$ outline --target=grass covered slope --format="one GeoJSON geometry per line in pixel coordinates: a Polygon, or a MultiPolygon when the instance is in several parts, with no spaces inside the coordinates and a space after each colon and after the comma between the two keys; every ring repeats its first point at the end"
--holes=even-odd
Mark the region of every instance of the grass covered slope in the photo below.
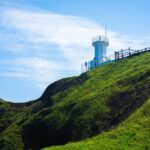
{"type": "Polygon", "coordinates": [[[150,98],[146,103],[128,118],[127,120],[120,124],[118,128],[111,131],[105,132],[93,138],[89,139],[79,142],[66,144],[65,146],[59,146],[47,148],[43,149],[46,150],[149,150],[150,148],[150,98]]]}
{"type": "Polygon", "coordinates": [[[94,136],[98,134],[116,127],[119,123],[123,121],[138,108],[145,103],[148,98],[150,98],[150,53],[146,53],[134,57],[111,63],[95,69],[83,74],[78,77],[73,77],[60,80],[50,85],[38,100],[28,103],[23,104],[21,111],[14,114],[11,122],[0,134],[0,149],[13,149],[17,150],[28,149],[39,149],[47,146],[64,144],[71,141],[77,141],[94,136]]]}
{"type": "Polygon", "coordinates": [[[7,128],[14,120],[14,116],[22,110],[24,106],[21,104],[14,104],[9,102],[3,101],[5,100],[0,99],[0,133],[6,129],[4,128],[7,128]]]}

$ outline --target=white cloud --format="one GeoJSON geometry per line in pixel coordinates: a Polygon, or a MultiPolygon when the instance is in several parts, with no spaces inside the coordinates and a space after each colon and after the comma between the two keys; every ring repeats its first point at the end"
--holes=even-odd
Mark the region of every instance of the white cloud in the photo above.
{"type": "MultiPolygon", "coordinates": [[[[16,76],[21,78],[25,78],[43,87],[43,85],[47,84],[63,76],[64,76],[64,72],[68,73],[73,71],[80,74],[80,63],[92,59],[93,55],[93,49],[91,45],[91,37],[96,35],[103,34],[104,30],[102,26],[92,21],[85,18],[57,14],[49,12],[42,12],[20,9],[9,8],[5,8],[1,10],[0,21],[0,26],[6,30],[0,32],[0,37],[4,37],[3,38],[0,44],[1,48],[9,50],[15,53],[24,53],[29,57],[25,58],[20,54],[15,59],[11,60],[14,63],[7,63],[8,68],[11,65],[13,69],[2,73],[1,75],[16,76]],[[62,60],[60,60],[56,57],[57,58],[49,59],[55,53],[57,53],[56,56],[62,55],[62,60]],[[51,47],[52,43],[56,46],[52,51],[51,47]],[[49,48],[47,45],[44,44],[49,44],[49,48]],[[7,45],[5,43],[11,43],[7,45]]],[[[145,40],[139,40],[133,37],[123,35],[113,31],[108,31],[110,42],[109,54],[116,50],[123,48],[127,48],[129,45],[136,48],[140,48],[150,43],[145,43],[145,40]]]]}
{"type": "Polygon", "coordinates": [[[34,82],[41,88],[45,88],[45,86],[51,82],[60,78],[59,74],[57,73],[58,69],[60,71],[62,67],[58,64],[54,62],[45,59],[39,58],[20,58],[22,59],[17,58],[19,59],[0,61],[0,64],[3,65],[10,66],[9,71],[8,73],[6,67],[6,71],[0,74],[0,76],[4,76],[13,77],[22,78],[27,80],[30,82],[34,82]],[[12,65],[13,69],[11,71],[11,67],[12,65]]]}

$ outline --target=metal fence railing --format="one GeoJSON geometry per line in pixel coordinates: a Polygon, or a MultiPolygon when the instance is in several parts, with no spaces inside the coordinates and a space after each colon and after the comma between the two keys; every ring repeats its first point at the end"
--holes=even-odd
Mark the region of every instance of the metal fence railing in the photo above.
{"type": "Polygon", "coordinates": [[[135,55],[139,55],[138,54],[150,51],[150,47],[147,48],[139,50],[133,50],[129,48],[129,49],[122,50],[117,52],[115,52],[115,60],[117,60],[121,59],[135,55]]]}

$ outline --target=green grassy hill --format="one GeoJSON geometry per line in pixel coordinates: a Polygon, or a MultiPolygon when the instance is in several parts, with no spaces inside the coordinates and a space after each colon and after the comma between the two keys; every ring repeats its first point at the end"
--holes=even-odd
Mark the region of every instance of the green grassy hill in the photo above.
{"type": "Polygon", "coordinates": [[[24,104],[15,104],[8,102],[3,101],[5,100],[0,99],[0,133],[4,131],[14,120],[15,119],[14,116],[22,110],[24,106],[24,104]]]}
{"type": "MultiPolygon", "coordinates": [[[[119,133],[117,126],[146,102],[150,97],[150,52],[136,56],[108,64],[83,74],[78,77],[65,78],[54,83],[49,86],[40,98],[34,101],[22,104],[11,104],[14,106],[18,106],[13,113],[12,117],[6,110],[4,111],[9,117],[3,117],[3,119],[11,118],[11,121],[5,126],[0,134],[0,149],[5,150],[39,149],[47,146],[64,144],[72,141],[76,141],[95,136],[106,131],[114,129],[119,133]]],[[[77,147],[83,147],[84,143],[77,143],[77,147]]],[[[95,140],[90,140],[95,144],[97,138],[103,138],[98,136],[95,140]]],[[[76,149],[76,144],[72,144],[67,146],[68,147],[73,145],[76,149]]],[[[110,132],[110,137],[112,132],[116,132],[114,130],[110,132]]],[[[113,141],[108,144],[113,145],[113,141]]],[[[120,131],[124,128],[119,127],[120,131]]],[[[128,128],[128,130],[132,130],[132,128],[128,128]]],[[[108,137],[106,140],[112,139],[108,137]]]]}
{"type": "Polygon", "coordinates": [[[111,131],[105,132],[93,138],[89,139],[79,142],[66,144],[65,146],[58,146],[42,149],[45,150],[149,150],[150,148],[150,98],[146,103],[128,118],[127,120],[120,124],[118,128],[111,131]]]}

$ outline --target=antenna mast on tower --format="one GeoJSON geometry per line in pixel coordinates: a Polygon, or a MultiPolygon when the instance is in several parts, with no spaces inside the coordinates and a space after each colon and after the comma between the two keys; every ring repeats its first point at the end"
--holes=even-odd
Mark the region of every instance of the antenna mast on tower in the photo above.
{"type": "Polygon", "coordinates": [[[107,37],[107,27],[105,23],[105,37],[107,37]]]}

